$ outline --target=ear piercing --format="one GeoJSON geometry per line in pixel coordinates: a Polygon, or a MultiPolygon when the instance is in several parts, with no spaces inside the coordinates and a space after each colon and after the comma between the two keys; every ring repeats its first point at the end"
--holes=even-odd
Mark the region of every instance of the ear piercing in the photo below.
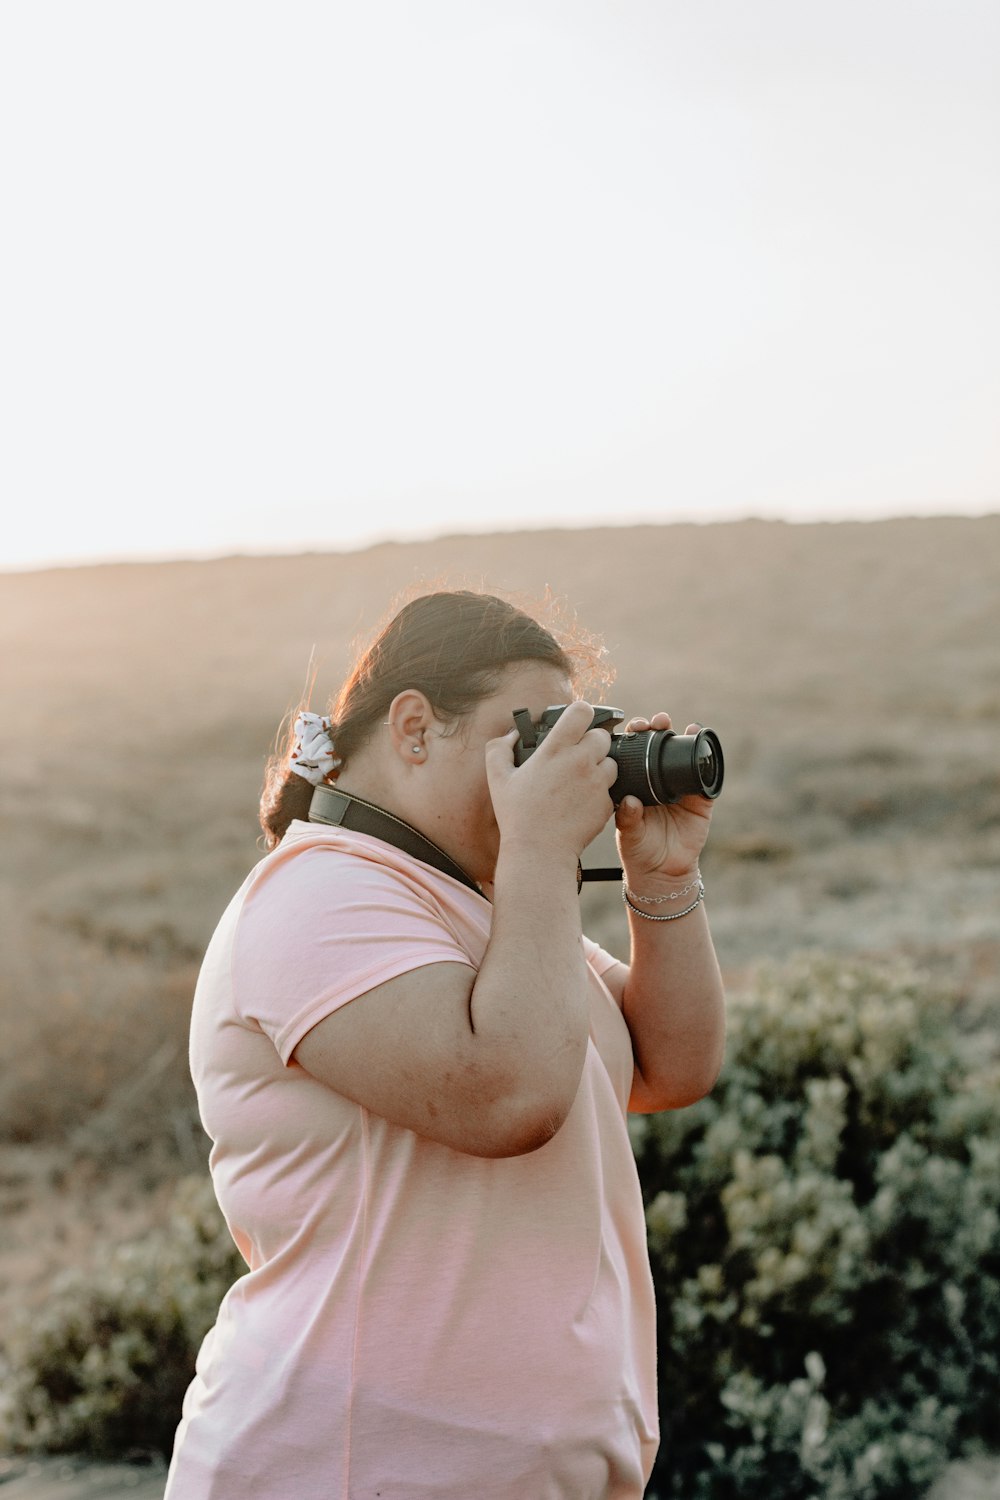
{"type": "MultiPolygon", "coordinates": [[[[423,750],[423,746],[418,743],[414,743],[411,748],[414,755],[420,755],[423,750]]],[[[391,721],[382,721],[384,727],[391,727],[391,721]]]]}

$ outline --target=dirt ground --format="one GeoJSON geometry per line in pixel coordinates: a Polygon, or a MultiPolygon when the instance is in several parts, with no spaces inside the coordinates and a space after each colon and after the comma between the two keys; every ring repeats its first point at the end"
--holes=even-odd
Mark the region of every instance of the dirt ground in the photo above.
{"type": "Polygon", "coordinates": [[[1000,1460],[982,1459],[952,1465],[935,1485],[926,1500],[1000,1500],[1000,1460]]]}
{"type": "Polygon", "coordinates": [[[32,1461],[5,1460],[6,1470],[0,1466],[0,1490],[5,1500],[103,1500],[108,1497],[129,1495],[130,1500],[162,1500],[166,1473],[161,1465],[107,1465],[71,1458],[52,1458],[32,1461]]]}
{"type": "MultiPolygon", "coordinates": [[[[133,1500],[162,1500],[165,1475],[160,1466],[105,1465],[72,1459],[48,1459],[24,1464],[20,1469],[10,1460],[7,1474],[0,1466],[0,1492],[5,1500],[96,1500],[127,1495],[133,1500]]],[[[932,1488],[924,1500],[1000,1500],[1000,1460],[984,1460],[953,1464],[932,1488]]]]}

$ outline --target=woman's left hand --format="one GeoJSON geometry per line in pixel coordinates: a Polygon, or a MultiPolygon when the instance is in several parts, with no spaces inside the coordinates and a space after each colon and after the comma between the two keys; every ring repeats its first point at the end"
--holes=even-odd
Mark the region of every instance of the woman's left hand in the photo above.
{"type": "MultiPolygon", "coordinates": [[[[694,871],[707,838],[714,801],[693,793],[667,805],[644,806],[635,796],[627,796],[617,808],[615,817],[620,855],[628,884],[637,889],[646,889],[641,883],[657,876],[674,879],[694,871]]],[[[626,732],[672,729],[670,716],[666,712],[654,714],[651,719],[632,718],[625,727],[626,732]]],[[[695,734],[702,726],[691,723],[684,733],[695,734]]]]}

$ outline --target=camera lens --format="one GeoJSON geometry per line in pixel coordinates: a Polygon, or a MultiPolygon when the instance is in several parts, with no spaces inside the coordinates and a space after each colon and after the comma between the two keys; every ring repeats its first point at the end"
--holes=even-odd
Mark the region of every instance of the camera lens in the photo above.
{"type": "Polygon", "coordinates": [[[612,800],[617,803],[631,793],[647,806],[671,803],[686,795],[698,794],[710,799],[716,798],[722,790],[724,766],[721,744],[712,730],[703,729],[692,735],[679,735],[671,731],[646,731],[614,737],[611,754],[618,764],[618,776],[611,790],[612,800]]]}

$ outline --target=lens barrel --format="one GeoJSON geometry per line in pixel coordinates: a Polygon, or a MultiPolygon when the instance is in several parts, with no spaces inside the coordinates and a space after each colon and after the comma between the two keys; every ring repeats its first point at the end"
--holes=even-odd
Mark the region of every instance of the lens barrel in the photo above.
{"type": "Polygon", "coordinates": [[[717,798],[723,788],[724,760],[720,741],[714,731],[702,728],[694,735],[680,735],[668,730],[650,730],[613,736],[609,754],[618,764],[618,774],[609,794],[616,805],[627,795],[634,795],[646,806],[670,804],[687,795],[697,794],[710,799],[717,798]]]}

